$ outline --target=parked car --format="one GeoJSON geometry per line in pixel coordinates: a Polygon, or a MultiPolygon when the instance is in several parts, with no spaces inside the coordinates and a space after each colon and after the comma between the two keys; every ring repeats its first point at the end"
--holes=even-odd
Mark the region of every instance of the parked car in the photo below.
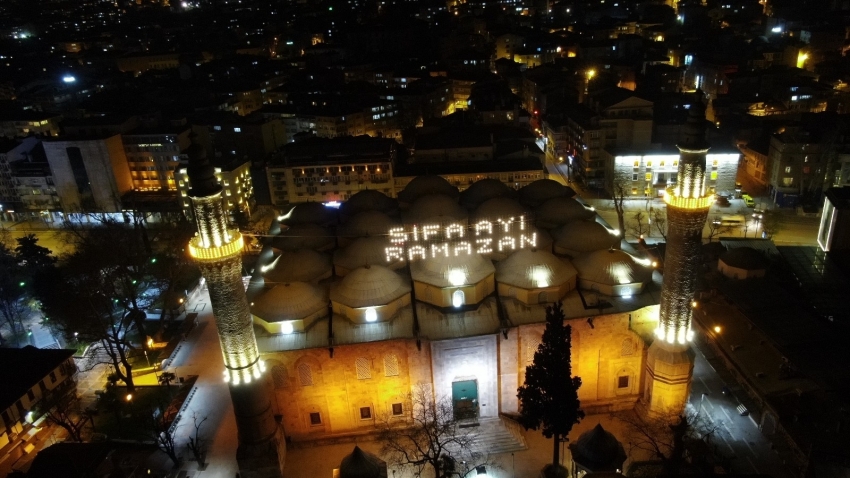
{"type": "Polygon", "coordinates": [[[755,207],[755,202],[753,198],[748,194],[747,195],[746,193],[741,196],[745,203],[747,207],[755,207]]]}

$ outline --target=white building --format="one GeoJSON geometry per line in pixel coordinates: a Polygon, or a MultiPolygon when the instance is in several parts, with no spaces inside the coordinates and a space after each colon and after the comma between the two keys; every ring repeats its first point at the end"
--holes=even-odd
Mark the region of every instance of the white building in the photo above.
{"type": "MultiPolygon", "coordinates": [[[[610,177],[623,182],[626,187],[626,195],[636,197],[654,197],[661,196],[665,190],[676,182],[679,157],[678,152],[668,151],[655,151],[647,153],[606,153],[606,162],[613,173],[610,177]]],[[[740,153],[720,151],[716,152],[709,151],[707,155],[707,168],[709,172],[707,186],[712,193],[730,193],[734,191],[740,153]]]]}

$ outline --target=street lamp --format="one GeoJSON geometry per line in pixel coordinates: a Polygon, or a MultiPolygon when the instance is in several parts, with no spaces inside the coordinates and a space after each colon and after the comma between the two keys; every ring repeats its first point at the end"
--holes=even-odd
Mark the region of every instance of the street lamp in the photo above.
{"type": "Polygon", "coordinates": [[[714,332],[718,334],[721,332],[722,328],[719,325],[714,327],[714,332]]]}

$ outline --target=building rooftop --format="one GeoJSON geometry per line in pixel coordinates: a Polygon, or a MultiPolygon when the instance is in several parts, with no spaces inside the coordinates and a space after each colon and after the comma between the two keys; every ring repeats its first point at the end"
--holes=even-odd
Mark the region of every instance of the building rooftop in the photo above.
{"type": "Polygon", "coordinates": [[[67,360],[73,357],[75,350],[69,349],[39,349],[29,345],[20,349],[10,348],[0,348],[0,372],[0,381],[3,385],[0,389],[0,410],[10,407],[30,389],[57,367],[67,360]]]}

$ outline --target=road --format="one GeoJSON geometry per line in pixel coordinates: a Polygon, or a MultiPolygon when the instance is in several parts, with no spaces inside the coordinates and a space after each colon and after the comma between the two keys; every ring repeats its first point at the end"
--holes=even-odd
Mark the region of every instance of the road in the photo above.
{"type": "Polygon", "coordinates": [[[723,455],[733,458],[731,464],[732,468],[731,472],[765,474],[778,478],[791,478],[792,474],[783,464],[777,452],[772,449],[770,441],[761,433],[753,419],[748,416],[741,416],[735,408],[740,404],[731,393],[726,395],[722,393],[724,385],[733,391],[739,388],[736,384],[726,382],[706,359],[699,349],[695,349],[696,357],[689,406],[691,410],[699,410],[700,416],[707,418],[709,427],[716,429],[714,443],[723,455]]]}

